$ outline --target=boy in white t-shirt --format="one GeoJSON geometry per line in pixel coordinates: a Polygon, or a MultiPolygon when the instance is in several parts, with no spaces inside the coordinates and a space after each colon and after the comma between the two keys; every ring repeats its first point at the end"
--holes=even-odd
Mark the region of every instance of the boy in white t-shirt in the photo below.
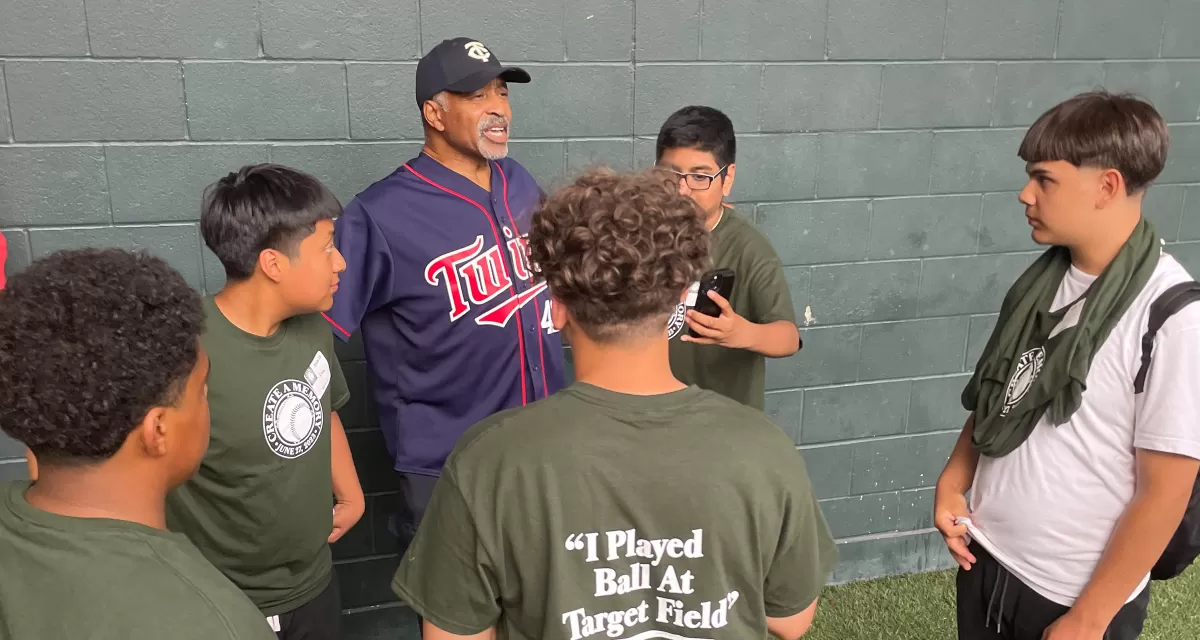
{"type": "Polygon", "coordinates": [[[1146,189],[1164,168],[1168,146],[1167,126],[1152,105],[1130,96],[1098,92],[1079,95],[1049,110],[1032,126],[1018,151],[1031,178],[1020,195],[1036,243],[1051,246],[1015,283],[1005,298],[997,324],[963,397],[963,406],[972,413],[938,483],[934,519],[960,567],[957,598],[959,638],[1029,640],[1127,640],[1140,636],[1149,599],[1148,574],[1181,521],[1200,462],[1200,303],[1182,308],[1157,332],[1144,393],[1134,392],[1151,302],[1170,287],[1193,279],[1176,260],[1162,251],[1160,238],[1140,210],[1146,189]]]}

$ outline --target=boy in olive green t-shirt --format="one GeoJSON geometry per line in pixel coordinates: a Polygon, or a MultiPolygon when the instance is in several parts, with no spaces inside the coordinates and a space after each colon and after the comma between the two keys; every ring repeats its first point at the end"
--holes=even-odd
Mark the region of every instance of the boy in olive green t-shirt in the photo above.
{"type": "Polygon", "coordinates": [[[345,263],[333,243],[333,219],[342,212],[338,201],[319,181],[299,171],[269,164],[244,167],[213,184],[205,194],[200,224],[205,242],[225,267],[228,282],[218,294],[203,301],[208,323],[202,340],[213,362],[208,391],[212,415],[210,449],[197,475],[169,496],[167,516],[172,529],[185,533],[258,607],[280,639],[303,638],[339,638],[341,605],[329,547],[362,517],[365,506],[345,432],[336,412],[350,397],[333,345],[333,336],[319,312],[328,309],[345,263]]]}
{"type": "Polygon", "coordinates": [[[818,506],[802,459],[786,435],[760,412],[715,393],[682,383],[672,375],[664,323],[689,286],[709,263],[707,235],[693,203],[665,184],[662,174],[619,175],[597,170],[551,195],[533,219],[529,238],[530,256],[550,288],[553,326],[562,331],[574,353],[576,383],[530,406],[498,413],[468,430],[449,457],[421,526],[393,581],[393,590],[423,618],[425,640],[492,633],[511,640],[551,638],[764,638],[768,631],[785,640],[800,638],[810,625],[820,591],[836,557],[835,545],[818,506]]]}
{"type": "Polygon", "coordinates": [[[657,165],[670,173],[682,194],[695,201],[711,240],[712,267],[733,269],[735,277],[730,298],[712,297],[722,311],[718,318],[695,312],[697,281],[668,322],[672,371],[680,380],[721,394],[762,411],[765,404],[765,358],[788,358],[802,348],[793,303],[780,259],[766,236],[725,202],[732,189],[736,171],[736,141],[733,124],[725,114],[711,107],[688,106],[671,115],[661,128],[656,143],[657,165]],[[700,337],[688,335],[693,328],[700,337]]]}
{"type": "Polygon", "coordinates": [[[207,448],[209,415],[204,385],[210,364],[199,339],[204,324],[200,298],[178,273],[157,257],[114,249],[87,249],[50,254],[11,279],[0,304],[0,429],[32,451],[37,464],[33,480],[0,484],[0,640],[39,640],[82,638],[97,640],[269,640],[275,637],[253,604],[183,536],[166,531],[164,495],[194,473],[207,448]]]}

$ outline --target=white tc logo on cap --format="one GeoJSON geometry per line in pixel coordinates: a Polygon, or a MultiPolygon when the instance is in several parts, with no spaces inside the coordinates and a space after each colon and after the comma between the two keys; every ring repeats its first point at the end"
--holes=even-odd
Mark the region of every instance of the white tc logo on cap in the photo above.
{"type": "Polygon", "coordinates": [[[464,46],[467,50],[467,55],[472,58],[485,62],[489,60],[491,55],[490,51],[482,43],[475,41],[466,43],[464,46]]]}

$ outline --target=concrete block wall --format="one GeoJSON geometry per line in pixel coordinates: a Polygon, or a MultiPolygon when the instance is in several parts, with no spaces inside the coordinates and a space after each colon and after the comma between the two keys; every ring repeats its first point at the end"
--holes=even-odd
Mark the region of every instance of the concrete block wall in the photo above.
{"type": "MultiPolygon", "coordinates": [[[[768,233],[786,264],[799,316],[811,311],[800,356],[770,363],[768,410],[803,451],[842,553],[835,582],[948,566],[940,541],[930,530],[931,488],[965,416],[956,399],[993,324],[1004,290],[1035,254],[1014,193],[1023,185],[1023,165],[1014,153],[1027,125],[1059,99],[1097,86],[1136,91],[1153,100],[1171,123],[1173,143],[1169,165],[1146,208],[1175,255],[1200,276],[1200,40],[1200,5],[1193,0],[807,0],[398,0],[8,0],[0,10],[0,229],[10,240],[9,273],[56,249],[89,244],[147,248],[164,254],[198,289],[215,292],[223,282],[220,266],[202,246],[196,223],[201,188],[241,164],[270,160],[308,170],[327,182],[343,202],[417,152],[421,128],[412,98],[415,59],[443,38],[467,34],[488,44],[502,61],[525,65],[535,81],[514,89],[513,152],[548,188],[593,162],[629,169],[653,162],[653,136],[668,113],[688,103],[712,104],[730,114],[739,131],[738,207],[768,233]]],[[[361,350],[353,345],[342,353],[356,397],[345,417],[369,499],[367,517],[336,549],[351,633],[370,638],[409,615],[394,606],[387,584],[398,557],[388,525],[396,490],[366,387],[361,350]]],[[[19,446],[0,441],[0,478],[23,476],[19,446]]]]}

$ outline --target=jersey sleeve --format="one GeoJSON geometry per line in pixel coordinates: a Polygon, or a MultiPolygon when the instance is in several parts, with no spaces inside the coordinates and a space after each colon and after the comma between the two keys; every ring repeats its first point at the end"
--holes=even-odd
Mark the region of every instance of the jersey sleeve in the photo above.
{"type": "Polygon", "coordinates": [[[481,546],[475,520],[451,470],[447,468],[435,486],[431,499],[416,535],[398,569],[392,584],[393,592],[418,614],[441,629],[457,635],[475,635],[495,625],[501,614],[498,583],[493,563],[481,546]]]}
{"type": "Polygon", "coordinates": [[[751,294],[751,313],[753,317],[747,319],[758,324],[767,324],[779,321],[787,321],[794,324],[796,320],[795,312],[789,286],[786,280],[781,262],[769,244],[764,249],[765,254],[756,260],[750,274],[751,280],[748,290],[751,294]]]}
{"type": "Polygon", "coordinates": [[[1135,419],[1134,448],[1172,453],[1200,459],[1200,380],[1196,373],[1200,371],[1200,301],[1183,309],[1165,322],[1157,335],[1143,393],[1135,396],[1135,419]]]}
{"type": "Polygon", "coordinates": [[[785,473],[785,497],[779,545],[768,569],[764,592],[765,612],[769,617],[782,618],[797,614],[808,608],[820,594],[837,558],[836,546],[816,499],[801,454],[796,451],[794,464],[785,473]]]}
{"type": "Polygon", "coordinates": [[[333,326],[335,335],[347,342],[358,328],[364,315],[388,303],[392,291],[394,270],[391,250],[382,232],[372,219],[360,201],[356,198],[347,205],[335,224],[335,244],[347,264],[340,276],[338,290],[335,294],[333,306],[325,316],[333,326]]]}

